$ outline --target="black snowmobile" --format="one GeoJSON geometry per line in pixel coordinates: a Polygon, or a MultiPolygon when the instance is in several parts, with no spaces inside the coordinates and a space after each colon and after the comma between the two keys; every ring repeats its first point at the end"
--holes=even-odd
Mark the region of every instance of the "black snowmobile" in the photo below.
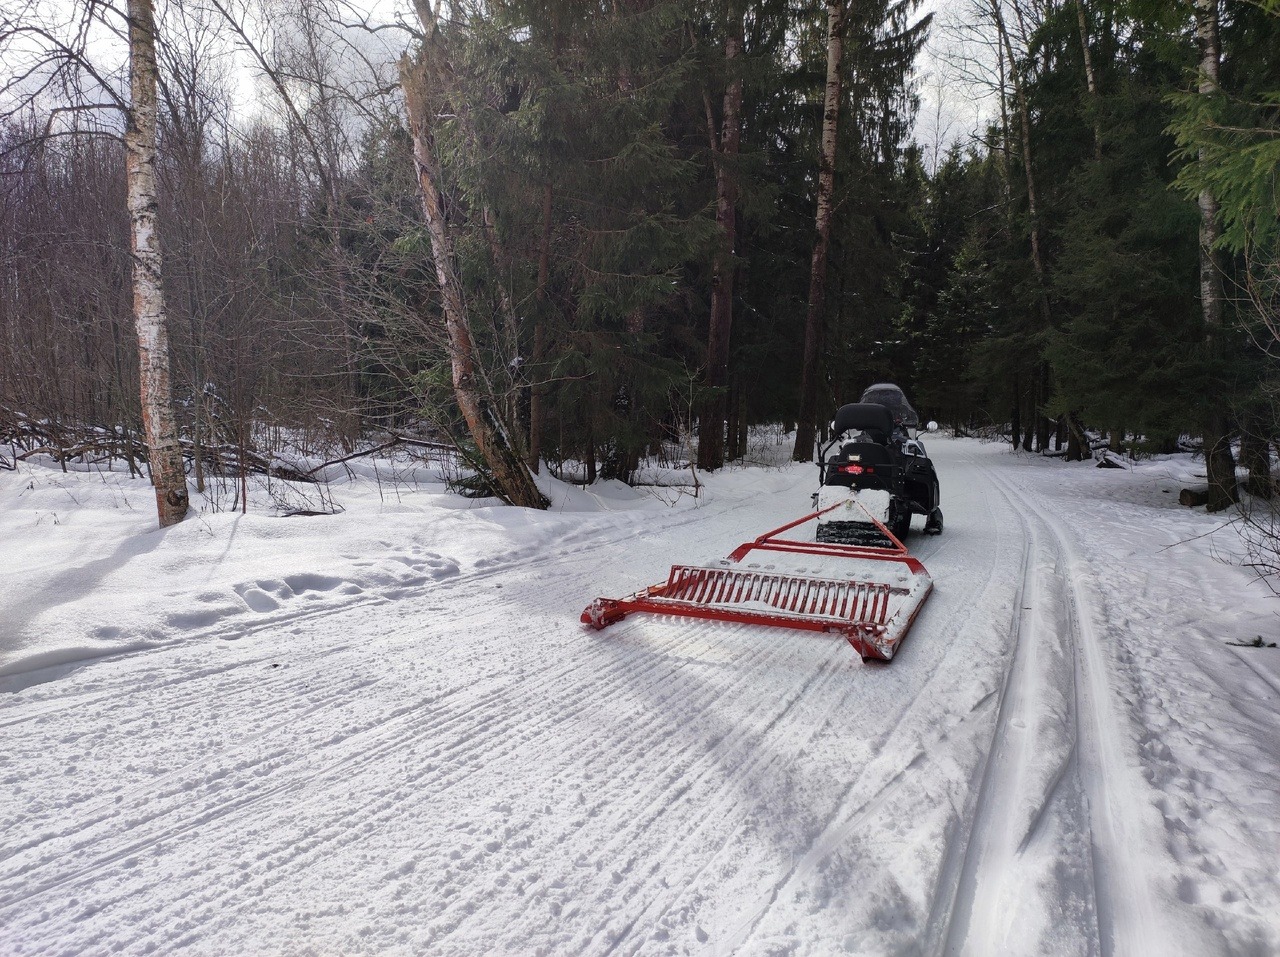
{"type": "MultiPolygon", "coordinates": [[[[840,407],[832,423],[832,440],[819,454],[820,486],[814,504],[820,509],[846,502],[850,507],[834,509],[818,519],[817,541],[872,546],[893,545],[868,517],[868,513],[884,524],[899,541],[906,538],[913,514],[926,516],[925,534],[940,534],[943,527],[939,484],[935,470],[918,437],[919,418],[898,386],[880,383],[865,390],[859,402],[840,407]]],[[[929,423],[927,430],[936,429],[935,423],[929,423]]]]}

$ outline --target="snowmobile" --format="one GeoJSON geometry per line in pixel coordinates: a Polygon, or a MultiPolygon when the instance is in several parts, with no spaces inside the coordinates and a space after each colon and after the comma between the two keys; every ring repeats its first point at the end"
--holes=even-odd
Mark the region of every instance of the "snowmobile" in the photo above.
{"type": "MultiPolygon", "coordinates": [[[[943,528],[939,481],[918,434],[920,421],[899,386],[879,383],[866,389],[858,402],[841,406],[831,424],[831,442],[819,452],[820,486],[814,497],[815,508],[822,512],[815,534],[818,542],[883,547],[895,544],[886,537],[884,528],[899,542],[907,536],[913,514],[926,516],[925,534],[940,534],[943,528]]],[[[936,423],[929,422],[925,431],[936,430],[936,423]]]]}
{"type": "Polygon", "coordinates": [[[917,434],[918,418],[897,386],[879,385],[865,391],[861,402],[841,407],[832,425],[833,440],[819,456],[823,483],[814,497],[815,511],[741,545],[725,559],[709,565],[672,565],[667,579],[620,598],[597,597],[581,614],[580,621],[601,630],[637,612],[841,634],[862,657],[891,660],[933,588],[932,577],[902,543],[913,514],[927,515],[926,532],[937,533],[943,529],[937,478],[917,434]],[[787,537],[787,533],[817,521],[816,539],[787,537]]]}

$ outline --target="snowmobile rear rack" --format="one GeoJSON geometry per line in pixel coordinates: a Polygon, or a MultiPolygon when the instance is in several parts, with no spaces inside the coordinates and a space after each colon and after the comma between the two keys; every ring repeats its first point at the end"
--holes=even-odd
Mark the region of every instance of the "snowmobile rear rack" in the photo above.
{"type": "Polygon", "coordinates": [[[890,660],[932,590],[932,580],[923,566],[870,512],[867,517],[880,527],[892,544],[888,547],[858,546],[787,539],[780,535],[816,519],[830,509],[822,509],[741,545],[716,566],[673,565],[666,580],[621,599],[598,598],[582,612],[581,621],[600,630],[636,612],[765,625],[842,635],[861,656],[890,660]]]}

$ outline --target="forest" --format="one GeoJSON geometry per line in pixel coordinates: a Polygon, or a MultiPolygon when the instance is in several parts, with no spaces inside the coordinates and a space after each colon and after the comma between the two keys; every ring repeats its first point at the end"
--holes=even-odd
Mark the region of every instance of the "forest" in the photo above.
{"type": "Polygon", "coordinates": [[[545,505],[531,476],[544,468],[569,481],[629,480],[643,459],[668,454],[709,472],[743,457],[749,426],[768,422],[795,430],[793,458],[805,462],[832,411],[875,381],[895,381],[942,426],[1079,462],[1101,444],[1135,455],[1195,447],[1204,450],[1210,510],[1226,509],[1241,493],[1270,498],[1280,330],[1280,0],[961,0],[936,11],[919,0],[609,0],[415,0],[412,9],[376,11],[339,1],[4,2],[0,44],[0,469],[35,454],[108,462],[152,476],[162,525],[182,520],[190,488],[260,472],[306,482],[308,466],[394,445],[457,449],[473,471],[472,487],[522,506],[545,505]],[[945,33],[951,72],[990,103],[976,129],[920,142],[921,49],[945,33]]]}

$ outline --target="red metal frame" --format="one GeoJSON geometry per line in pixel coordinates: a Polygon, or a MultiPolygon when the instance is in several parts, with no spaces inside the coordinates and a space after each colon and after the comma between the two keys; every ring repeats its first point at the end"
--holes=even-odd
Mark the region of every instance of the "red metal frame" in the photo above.
{"type": "Polygon", "coordinates": [[[597,598],[581,615],[581,621],[600,630],[636,611],[841,634],[861,656],[890,660],[932,590],[932,582],[923,566],[885,526],[857,502],[892,543],[890,547],[859,546],[799,541],[777,537],[844,504],[840,503],[804,516],[738,547],[720,567],[673,566],[667,579],[622,599],[597,598]],[[835,578],[764,571],[740,565],[753,550],[905,565],[914,587],[902,587],[857,577],[835,578]],[[896,595],[900,608],[892,605],[896,595]]]}

